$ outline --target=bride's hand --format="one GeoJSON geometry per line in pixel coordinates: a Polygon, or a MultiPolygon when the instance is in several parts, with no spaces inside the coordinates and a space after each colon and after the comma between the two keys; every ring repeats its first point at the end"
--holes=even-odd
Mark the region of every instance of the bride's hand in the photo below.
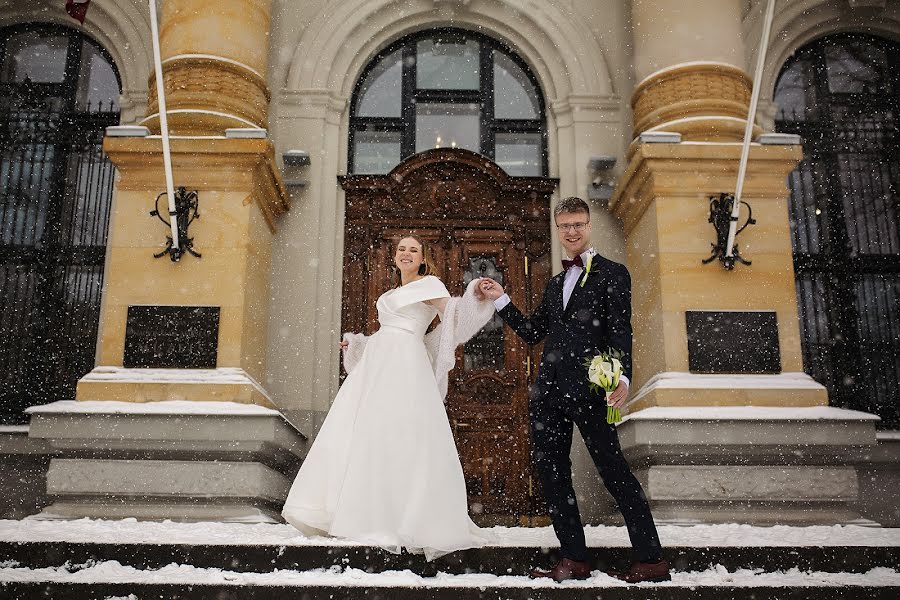
{"type": "Polygon", "coordinates": [[[343,351],[347,349],[349,345],[349,342],[343,340],[339,342],[339,346],[341,349],[343,351]]]}
{"type": "Polygon", "coordinates": [[[478,286],[479,290],[483,296],[493,301],[498,299],[505,293],[503,288],[499,283],[492,279],[487,277],[482,279],[478,286]]]}

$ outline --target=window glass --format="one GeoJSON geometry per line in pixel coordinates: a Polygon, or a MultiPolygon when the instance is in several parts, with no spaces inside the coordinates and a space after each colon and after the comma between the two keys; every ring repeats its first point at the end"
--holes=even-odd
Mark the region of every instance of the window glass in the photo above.
{"type": "Polygon", "coordinates": [[[479,43],[474,40],[467,40],[463,42],[443,41],[435,38],[418,41],[417,48],[416,75],[417,87],[421,89],[440,89],[477,90],[480,86],[480,78],[479,43]]]}
{"type": "Polygon", "coordinates": [[[68,37],[62,34],[39,32],[23,32],[12,36],[8,39],[0,81],[11,83],[21,83],[27,79],[36,83],[61,83],[65,78],[65,71],[68,48],[68,37]]]}
{"type": "Polygon", "coordinates": [[[533,85],[523,70],[508,56],[500,52],[494,51],[494,59],[495,117],[499,119],[539,119],[539,104],[533,85]]]}
{"type": "Polygon", "coordinates": [[[496,133],[496,139],[495,162],[505,170],[511,176],[541,176],[542,164],[541,150],[542,146],[542,137],[540,133],[496,133]]]}
{"type": "Polygon", "coordinates": [[[425,103],[418,103],[416,107],[416,153],[432,148],[444,147],[461,148],[480,152],[480,106],[475,104],[425,103]]]}
{"type": "Polygon", "coordinates": [[[810,57],[799,59],[783,72],[777,83],[774,99],[779,108],[779,119],[806,120],[813,119],[816,106],[816,91],[814,77],[814,60],[810,57]]]}
{"type": "Polygon", "coordinates": [[[357,109],[357,115],[367,117],[392,117],[397,118],[401,116],[402,49],[398,49],[381,60],[367,75],[365,80],[359,88],[359,99],[357,109]]]}
{"type": "Polygon", "coordinates": [[[354,140],[355,144],[354,163],[356,172],[366,174],[386,174],[401,161],[401,133],[392,131],[387,132],[373,131],[356,131],[354,140]]]}
{"type": "Polygon", "coordinates": [[[76,106],[81,110],[96,109],[100,107],[105,108],[118,108],[119,84],[116,75],[111,65],[99,50],[91,43],[84,40],[83,44],[81,64],[76,97],[76,106]]]}
{"type": "Polygon", "coordinates": [[[884,73],[887,63],[884,50],[868,43],[860,42],[827,45],[825,50],[829,90],[836,93],[871,94],[889,90],[889,85],[884,73]]]}

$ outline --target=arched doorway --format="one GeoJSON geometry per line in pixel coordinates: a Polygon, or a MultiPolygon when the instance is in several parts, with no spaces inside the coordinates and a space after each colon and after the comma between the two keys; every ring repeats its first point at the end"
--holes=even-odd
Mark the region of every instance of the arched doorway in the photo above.
{"type": "MultiPolygon", "coordinates": [[[[511,177],[490,160],[473,152],[456,149],[433,149],[411,157],[386,175],[352,175],[340,179],[346,194],[346,221],[344,262],[342,330],[370,333],[377,329],[375,300],[392,286],[392,256],[402,234],[414,231],[432,243],[439,272],[451,293],[458,295],[473,277],[489,275],[504,283],[516,304],[533,311],[551,274],[549,246],[549,201],[557,181],[540,177],[511,177]]],[[[461,457],[473,513],[485,522],[510,522],[540,511],[531,475],[527,388],[539,359],[539,348],[530,348],[504,328],[498,316],[458,352],[456,367],[450,374],[447,410],[461,457]]]]}
{"type": "Polygon", "coordinates": [[[24,422],[24,407],[74,397],[76,381],[93,367],[98,323],[109,212],[114,172],[101,150],[105,127],[119,123],[118,99],[122,85],[111,57],[103,48],[77,30],[42,24],[29,24],[0,29],[0,273],[0,397],[0,422],[24,422]]]}
{"type": "MultiPolygon", "coordinates": [[[[404,233],[414,231],[434,244],[439,270],[451,293],[460,294],[471,278],[486,274],[504,282],[517,304],[532,311],[550,275],[550,197],[558,182],[547,177],[547,137],[543,95],[529,67],[508,47],[484,35],[456,28],[424,31],[400,40],[374,57],[357,82],[351,106],[348,176],[340,179],[346,195],[345,227],[343,331],[371,331],[376,322],[374,300],[391,286],[391,261],[396,243],[404,233]]],[[[531,468],[526,390],[539,354],[507,331],[497,317],[459,352],[456,369],[450,375],[447,409],[464,467],[473,515],[485,522],[512,522],[541,512],[531,468]]]]}
{"type": "Polygon", "coordinates": [[[804,159],[790,178],[790,216],[805,369],[828,389],[831,404],[879,414],[882,427],[900,429],[900,219],[900,125],[900,45],[870,35],[842,34],[825,37],[803,47],[785,64],[776,85],[775,100],[780,110],[776,122],[777,131],[799,134],[803,139],[804,159]]]}

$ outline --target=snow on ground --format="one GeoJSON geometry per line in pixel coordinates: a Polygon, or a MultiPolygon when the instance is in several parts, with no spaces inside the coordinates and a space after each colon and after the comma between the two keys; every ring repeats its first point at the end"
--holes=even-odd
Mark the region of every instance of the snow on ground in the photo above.
{"type": "MultiPolygon", "coordinates": [[[[324,537],[306,537],[290,525],[272,524],[150,522],[132,519],[112,520],[83,519],[68,521],[27,518],[23,520],[0,520],[0,541],[20,542],[37,541],[52,541],[82,543],[233,545],[357,545],[349,541],[324,537]]],[[[787,526],[762,527],[734,524],[682,526],[662,525],[658,527],[663,546],[723,547],[808,546],[900,546],[900,528],[884,528],[847,525],[799,527],[787,526]]],[[[495,547],[553,547],[559,545],[551,528],[495,527],[485,530],[495,547]]],[[[625,527],[607,526],[590,526],[585,529],[588,545],[599,547],[630,547],[625,527]]]]}
{"type": "MultiPolygon", "coordinates": [[[[155,570],[140,570],[122,565],[116,561],[105,561],[72,571],[73,566],[35,569],[0,567],[0,582],[33,582],[151,584],[158,583],[204,585],[306,586],[377,587],[555,587],[559,585],[549,580],[533,580],[523,576],[500,576],[488,574],[453,575],[441,573],[434,577],[422,577],[408,570],[372,573],[352,568],[342,569],[336,567],[306,571],[277,570],[267,573],[246,573],[174,564],[155,570]]],[[[893,569],[880,567],[865,573],[802,572],[795,568],[782,572],[765,573],[760,570],[742,569],[732,573],[720,565],[701,572],[675,572],[669,582],[642,585],[686,587],[691,586],[779,587],[794,586],[900,586],[900,573],[893,569]]],[[[568,587],[612,587],[629,585],[595,570],[590,579],[563,583],[568,587]]]]}

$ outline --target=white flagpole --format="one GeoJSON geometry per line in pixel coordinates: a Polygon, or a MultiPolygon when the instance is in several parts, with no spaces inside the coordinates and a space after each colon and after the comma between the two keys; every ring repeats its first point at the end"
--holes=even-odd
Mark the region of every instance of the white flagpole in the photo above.
{"type": "Polygon", "coordinates": [[[172,238],[172,248],[179,249],[179,242],[173,179],[166,106],[159,39],[159,29],[157,19],[157,0],[149,0],[156,85],[160,123],[167,194],[172,238]]]}
{"type": "Polygon", "coordinates": [[[764,19],[762,37],[758,52],[756,69],[753,80],[751,97],[739,165],[738,175],[731,220],[726,248],[726,257],[733,257],[733,251],[746,171],[753,127],[759,98],[761,78],[766,56],[769,36],[774,14],[775,0],[769,0],[764,19]]]}

